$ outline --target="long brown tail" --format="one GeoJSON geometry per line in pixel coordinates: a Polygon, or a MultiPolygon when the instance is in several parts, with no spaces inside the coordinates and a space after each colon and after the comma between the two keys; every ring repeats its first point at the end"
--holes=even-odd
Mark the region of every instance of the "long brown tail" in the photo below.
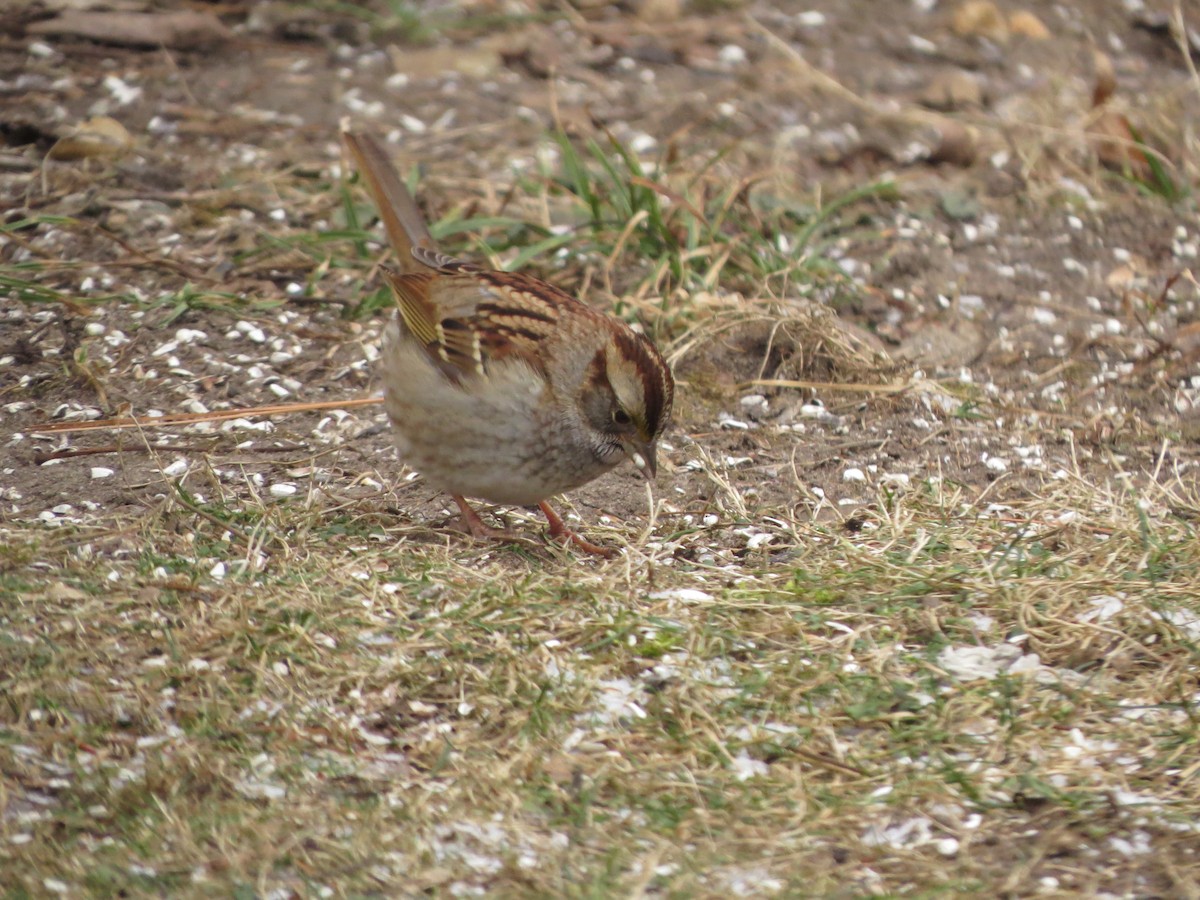
{"type": "Polygon", "coordinates": [[[378,210],[397,258],[397,266],[404,273],[428,270],[413,258],[411,251],[414,245],[436,251],[436,246],[413,198],[400,179],[381,141],[372,133],[344,131],[343,138],[378,210]]]}

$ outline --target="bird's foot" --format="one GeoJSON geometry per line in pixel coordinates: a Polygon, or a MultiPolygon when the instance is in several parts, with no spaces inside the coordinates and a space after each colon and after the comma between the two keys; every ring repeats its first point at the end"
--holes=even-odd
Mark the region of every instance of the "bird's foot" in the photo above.
{"type": "Polygon", "coordinates": [[[603,547],[588,541],[570,529],[545,500],[537,505],[546,517],[549,523],[549,537],[565,544],[571,544],[584,552],[606,558],[613,558],[618,554],[615,549],[603,547]]]}

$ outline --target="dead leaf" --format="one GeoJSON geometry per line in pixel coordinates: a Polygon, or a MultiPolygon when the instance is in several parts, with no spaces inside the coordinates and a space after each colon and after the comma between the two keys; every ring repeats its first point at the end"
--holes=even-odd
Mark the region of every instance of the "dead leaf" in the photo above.
{"type": "Polygon", "coordinates": [[[968,108],[980,108],[983,104],[983,93],[979,81],[973,74],[961,69],[950,69],[941,71],[934,75],[919,97],[919,102],[929,108],[945,111],[968,108]]]}
{"type": "Polygon", "coordinates": [[[46,599],[56,602],[81,602],[88,599],[89,595],[82,591],[72,586],[60,582],[50,586],[46,591],[45,595],[46,599]]]}
{"type": "Polygon", "coordinates": [[[111,117],[98,116],[88,120],[70,131],[56,142],[47,154],[47,158],[57,161],[72,161],[82,159],[101,157],[113,157],[122,155],[132,148],[134,143],[133,138],[121,123],[111,117]]]}
{"type": "Polygon", "coordinates": [[[493,77],[502,64],[501,52],[489,43],[482,43],[469,47],[435,47],[424,49],[416,49],[394,45],[388,47],[388,52],[396,72],[419,78],[436,77],[451,72],[458,72],[464,75],[481,79],[493,77]]]}
{"type": "Polygon", "coordinates": [[[1192,322],[1178,328],[1169,338],[1170,346],[1189,360],[1195,359],[1200,353],[1200,323],[1192,322]]]}
{"type": "Polygon", "coordinates": [[[937,130],[939,140],[929,154],[929,161],[933,163],[947,163],[964,167],[969,166],[975,161],[978,151],[978,134],[973,128],[947,117],[939,117],[929,123],[937,130]]]}
{"type": "Polygon", "coordinates": [[[555,40],[550,30],[540,26],[534,26],[522,33],[514,36],[506,35],[498,47],[499,53],[505,65],[513,69],[522,69],[531,77],[539,79],[550,78],[561,66],[560,42],[555,40]]]}
{"type": "Polygon", "coordinates": [[[1092,98],[1093,112],[1086,131],[1089,142],[1099,161],[1105,167],[1144,181],[1150,180],[1153,175],[1153,168],[1127,117],[1109,104],[1118,87],[1114,67],[1108,56],[1099,50],[1093,50],[1094,81],[1092,98]]]}
{"type": "Polygon", "coordinates": [[[1092,107],[1096,108],[1108,101],[1116,91],[1117,83],[1114,66],[1110,58],[1100,50],[1093,49],[1093,82],[1092,107]]]}
{"type": "Polygon", "coordinates": [[[679,21],[682,13],[682,5],[681,0],[640,0],[637,5],[636,15],[640,21],[648,23],[662,23],[679,21]]]}
{"type": "Polygon", "coordinates": [[[953,14],[952,27],[957,34],[966,37],[983,37],[998,43],[1005,43],[1009,37],[1009,24],[996,5],[988,0],[969,0],[959,5],[953,14]]]}
{"type": "Polygon", "coordinates": [[[1089,141],[1101,164],[1110,169],[1127,173],[1141,180],[1148,180],[1152,174],[1152,166],[1135,137],[1128,120],[1124,115],[1112,109],[1102,108],[1093,118],[1087,129],[1089,141]]]}
{"type": "Polygon", "coordinates": [[[1122,264],[1111,271],[1105,278],[1105,282],[1109,289],[1117,293],[1129,290],[1139,278],[1132,265],[1122,264]]]}
{"type": "Polygon", "coordinates": [[[65,10],[54,18],[29,24],[26,31],[38,35],[79,38],[115,45],[142,47],[165,47],[183,49],[201,49],[230,41],[234,35],[219,19],[209,13],[186,10],[150,13],[115,11],[65,10]]]}
{"type": "Polygon", "coordinates": [[[1037,16],[1031,12],[1022,10],[1015,13],[1010,17],[1008,24],[1009,31],[1013,34],[1033,40],[1047,40],[1051,38],[1051,32],[1037,16]]]}

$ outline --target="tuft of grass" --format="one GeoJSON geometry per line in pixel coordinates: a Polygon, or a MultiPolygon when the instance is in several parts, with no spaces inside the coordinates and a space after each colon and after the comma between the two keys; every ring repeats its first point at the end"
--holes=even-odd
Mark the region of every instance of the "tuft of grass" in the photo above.
{"type": "MultiPolygon", "coordinates": [[[[443,219],[429,224],[432,235],[450,252],[501,259],[506,269],[540,271],[548,278],[567,285],[583,269],[599,268],[605,283],[619,298],[658,297],[660,327],[680,331],[697,313],[686,296],[720,289],[779,295],[842,283],[841,271],[824,254],[829,243],[863,227],[857,216],[868,203],[894,195],[894,185],[886,181],[861,186],[818,207],[806,207],[752,191],[753,182],[727,178],[715,173],[728,150],[695,164],[682,162],[645,164],[634,150],[607,132],[603,142],[591,138],[578,142],[559,129],[548,136],[557,153],[535,175],[519,177],[507,203],[518,207],[522,197],[535,201],[534,207],[552,210],[561,224],[549,225],[514,214],[459,215],[464,207],[453,208],[443,219]]],[[[287,244],[322,260],[322,267],[345,268],[372,256],[368,244],[380,237],[362,225],[373,213],[343,188],[341,211],[345,227],[288,239],[287,244]],[[337,246],[350,242],[356,263],[337,257],[337,246]]],[[[354,315],[369,313],[391,301],[383,291],[373,293],[354,309],[354,315]]],[[[633,305],[618,298],[616,313],[633,314],[633,305]]]]}
{"type": "MultiPolygon", "coordinates": [[[[653,293],[663,298],[665,314],[677,292],[712,291],[720,284],[727,289],[784,292],[789,282],[826,281],[838,272],[822,255],[825,238],[845,228],[842,215],[863,202],[892,193],[890,182],[873,183],[854,190],[815,210],[752,194],[753,182],[722,177],[717,171],[728,151],[718,151],[696,165],[670,164],[665,155],[650,167],[643,164],[637,152],[607,132],[605,144],[589,138],[579,146],[563,130],[551,135],[558,151],[558,170],[545,173],[551,197],[562,194],[577,207],[575,234],[585,240],[575,249],[604,256],[609,270],[644,268],[645,261],[653,261],[638,283],[624,289],[635,294],[653,293]]],[[[548,239],[545,250],[560,246],[548,239]]]]}
{"type": "Polygon", "coordinates": [[[1132,147],[1128,151],[1130,158],[1144,163],[1144,168],[1127,165],[1124,170],[1116,174],[1123,180],[1132,185],[1145,196],[1156,197],[1173,204],[1186,200],[1191,194],[1191,190],[1185,181],[1176,179],[1159,149],[1150,145],[1139,130],[1130,123],[1129,130],[1132,140],[1132,147]]]}

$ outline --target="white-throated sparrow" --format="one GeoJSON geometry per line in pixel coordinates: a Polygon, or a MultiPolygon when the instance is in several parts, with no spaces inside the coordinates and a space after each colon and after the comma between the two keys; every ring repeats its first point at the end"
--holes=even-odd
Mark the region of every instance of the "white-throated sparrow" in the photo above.
{"type": "Polygon", "coordinates": [[[463,527],[475,537],[510,537],[485,525],[464,498],[474,497],[502,504],[540,507],[550,523],[550,535],[594,554],[613,553],[574,534],[547,503],[547,498],[589,482],[628,457],[648,480],[656,474],[656,445],[671,416],[674,383],[671,371],[652,342],[618,319],[595,310],[556,287],[528,275],[483,269],[438,252],[414,200],[401,182],[380,141],[370,134],[345,132],[344,140],[378,207],[400,270],[382,269],[398,301],[398,314],[384,331],[382,369],[386,406],[403,460],[435,486],[450,494],[462,512],[463,527]]]}

